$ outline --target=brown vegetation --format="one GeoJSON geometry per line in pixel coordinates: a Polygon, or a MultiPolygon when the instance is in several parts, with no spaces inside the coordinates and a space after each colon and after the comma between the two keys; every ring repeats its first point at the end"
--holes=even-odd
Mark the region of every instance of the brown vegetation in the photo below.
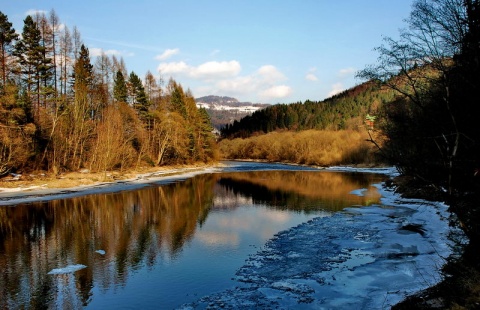
{"type": "Polygon", "coordinates": [[[263,135],[255,136],[244,139],[239,138],[231,140],[223,139],[219,144],[220,152],[224,158],[233,159],[247,159],[265,160],[275,162],[285,162],[310,165],[325,166],[348,164],[379,164],[376,154],[376,149],[370,142],[366,141],[369,138],[367,133],[351,130],[345,130],[333,131],[325,130],[321,131],[317,130],[307,130],[296,132],[289,131],[279,132],[273,132],[263,135]]]}

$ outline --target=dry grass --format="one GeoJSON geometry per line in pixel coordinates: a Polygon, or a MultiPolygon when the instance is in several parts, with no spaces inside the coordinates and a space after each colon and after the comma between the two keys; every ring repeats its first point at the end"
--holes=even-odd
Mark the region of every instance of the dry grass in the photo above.
{"type": "Polygon", "coordinates": [[[375,149],[371,143],[366,141],[368,138],[368,133],[351,130],[333,131],[325,130],[321,131],[317,130],[308,130],[298,132],[272,132],[267,134],[244,139],[222,140],[219,144],[220,150],[224,158],[235,159],[247,159],[277,161],[311,165],[324,166],[347,164],[376,164],[375,149]]]}
{"type": "Polygon", "coordinates": [[[28,188],[32,187],[53,188],[70,188],[78,186],[91,185],[101,182],[114,182],[120,180],[134,179],[143,174],[173,171],[180,169],[193,168],[200,168],[208,166],[208,164],[198,163],[198,164],[155,167],[141,167],[134,170],[123,171],[91,172],[69,172],[56,175],[43,172],[35,172],[22,174],[19,178],[8,176],[0,179],[0,188],[28,188]]]}

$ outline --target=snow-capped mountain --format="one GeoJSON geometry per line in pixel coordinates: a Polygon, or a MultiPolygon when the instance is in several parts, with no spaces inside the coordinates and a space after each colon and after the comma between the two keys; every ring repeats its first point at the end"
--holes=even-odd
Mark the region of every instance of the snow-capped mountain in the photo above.
{"type": "Polygon", "coordinates": [[[195,99],[198,108],[205,108],[210,116],[213,126],[218,129],[222,128],[227,124],[231,123],[235,120],[239,120],[244,117],[253,113],[258,110],[269,106],[269,104],[265,104],[246,102],[240,102],[235,98],[223,96],[215,96],[211,95],[198,98],[195,99]]]}

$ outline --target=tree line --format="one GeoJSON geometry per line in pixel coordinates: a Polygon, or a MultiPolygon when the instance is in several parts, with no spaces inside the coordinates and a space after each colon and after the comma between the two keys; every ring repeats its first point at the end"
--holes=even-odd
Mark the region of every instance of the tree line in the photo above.
{"type": "Polygon", "coordinates": [[[27,170],[44,170],[56,173],[84,168],[94,171],[104,171],[112,169],[125,169],[143,165],[151,166],[213,160],[218,156],[209,117],[204,109],[197,109],[192,93],[170,78],[166,85],[148,70],[143,80],[133,71],[128,73],[124,59],[104,54],[92,58],[76,26],[71,30],[61,23],[55,11],[51,10],[48,15],[40,13],[25,18],[21,35],[15,31],[7,16],[0,11],[0,176],[12,171],[27,170]]]}

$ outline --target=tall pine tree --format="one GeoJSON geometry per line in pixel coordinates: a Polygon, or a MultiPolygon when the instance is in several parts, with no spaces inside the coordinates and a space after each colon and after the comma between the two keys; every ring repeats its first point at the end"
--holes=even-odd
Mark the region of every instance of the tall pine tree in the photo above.
{"type": "Polygon", "coordinates": [[[26,88],[27,94],[31,99],[35,93],[36,100],[33,100],[37,116],[40,102],[40,91],[41,75],[43,63],[43,48],[40,43],[41,41],[41,33],[32,17],[29,14],[24,21],[24,26],[22,34],[22,39],[16,42],[15,47],[15,53],[19,60],[19,63],[21,68],[22,80],[24,84],[23,87],[26,88]]]}
{"type": "Polygon", "coordinates": [[[127,102],[128,94],[126,83],[124,76],[121,70],[118,70],[115,76],[114,81],[113,93],[114,99],[117,102],[127,102]]]}
{"type": "Polygon", "coordinates": [[[8,65],[8,59],[11,55],[13,46],[13,42],[18,39],[18,35],[12,27],[12,23],[8,22],[8,17],[0,11],[0,60],[2,79],[2,87],[5,87],[8,77],[9,70],[8,65]]]}
{"type": "Polygon", "coordinates": [[[145,89],[140,78],[132,71],[130,75],[129,81],[130,85],[130,95],[132,104],[134,108],[139,114],[144,115],[148,110],[149,105],[147,99],[146,92],[145,94],[145,89]]]}

